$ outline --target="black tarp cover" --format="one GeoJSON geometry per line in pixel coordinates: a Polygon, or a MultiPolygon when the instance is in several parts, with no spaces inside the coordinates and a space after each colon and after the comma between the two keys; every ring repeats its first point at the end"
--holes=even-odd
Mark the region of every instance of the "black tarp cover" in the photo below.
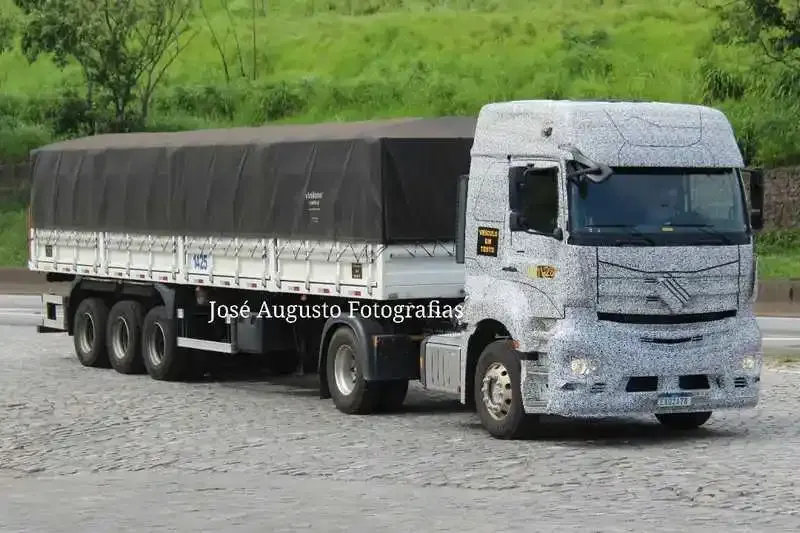
{"type": "Polygon", "coordinates": [[[164,133],[99,135],[52,144],[33,151],[31,207],[32,225],[36,228],[163,234],[363,241],[381,244],[454,239],[457,177],[469,171],[470,155],[476,120],[465,116],[306,125],[290,125],[164,133]]]}

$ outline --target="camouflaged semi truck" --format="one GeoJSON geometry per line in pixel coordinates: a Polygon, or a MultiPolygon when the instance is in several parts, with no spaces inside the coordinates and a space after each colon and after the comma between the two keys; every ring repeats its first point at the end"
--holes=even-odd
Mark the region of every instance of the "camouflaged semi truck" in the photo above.
{"type": "Polygon", "coordinates": [[[385,412],[403,405],[410,381],[419,381],[425,389],[450,393],[476,409],[484,427],[496,438],[515,438],[534,428],[541,415],[590,416],[652,414],[666,426],[684,429],[702,426],[714,410],[752,407],[758,402],[762,339],[753,310],[757,280],[753,235],[761,227],[763,182],[760,172],[746,170],[730,124],[722,113],[709,107],[661,103],[548,101],[490,103],[474,118],[408,119],[354,123],[98,136],[59,143],[35,150],[30,225],[30,269],[47,272],[49,281],[68,283],[62,294],[43,294],[41,331],[68,331],[82,365],[112,367],[122,373],[148,372],[154,379],[175,380],[205,372],[211,355],[260,358],[276,372],[318,372],[321,395],[346,414],[385,412]]]}

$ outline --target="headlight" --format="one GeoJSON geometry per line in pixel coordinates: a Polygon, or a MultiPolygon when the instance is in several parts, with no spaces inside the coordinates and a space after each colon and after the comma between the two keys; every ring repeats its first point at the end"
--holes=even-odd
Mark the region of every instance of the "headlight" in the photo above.
{"type": "Polygon", "coordinates": [[[743,370],[753,370],[757,367],[758,363],[758,359],[753,355],[748,355],[743,358],[741,362],[741,366],[743,370]]]}
{"type": "Polygon", "coordinates": [[[581,358],[576,358],[571,361],[571,370],[573,374],[580,376],[591,374],[597,370],[597,364],[593,361],[589,359],[581,358]]]}

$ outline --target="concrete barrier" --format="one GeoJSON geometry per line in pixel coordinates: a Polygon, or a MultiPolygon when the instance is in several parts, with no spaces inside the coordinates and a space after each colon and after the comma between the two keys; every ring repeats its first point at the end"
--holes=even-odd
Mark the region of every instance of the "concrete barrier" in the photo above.
{"type": "Polygon", "coordinates": [[[787,279],[783,280],[760,280],[757,301],[762,302],[780,304],[795,304],[800,305],[800,280],[787,279]]]}
{"type": "Polygon", "coordinates": [[[0,283],[5,284],[38,285],[46,283],[46,274],[43,272],[34,272],[24,268],[4,267],[0,267],[0,283]]]}

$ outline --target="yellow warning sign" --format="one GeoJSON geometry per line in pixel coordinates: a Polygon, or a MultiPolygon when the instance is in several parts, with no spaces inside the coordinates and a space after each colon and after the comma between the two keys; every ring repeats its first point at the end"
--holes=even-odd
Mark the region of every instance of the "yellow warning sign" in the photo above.
{"type": "Polygon", "coordinates": [[[555,267],[551,265],[537,265],[529,267],[528,272],[529,277],[535,278],[552,279],[556,276],[557,271],[555,267]]]}

